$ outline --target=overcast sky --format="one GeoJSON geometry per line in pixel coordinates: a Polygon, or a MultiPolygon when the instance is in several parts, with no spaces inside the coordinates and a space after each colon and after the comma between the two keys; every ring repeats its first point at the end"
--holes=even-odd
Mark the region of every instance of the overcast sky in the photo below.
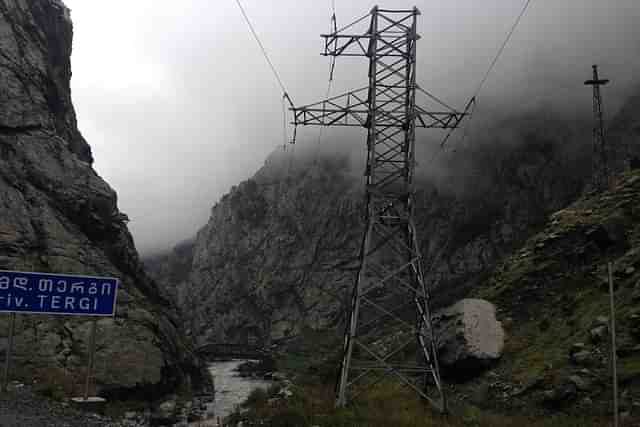
{"type": "MultiPolygon", "coordinates": [[[[281,91],[246,26],[234,0],[109,0],[64,0],[72,10],[74,30],[72,94],[81,130],[93,149],[96,169],[119,193],[119,208],[128,214],[137,247],[143,254],[165,249],[194,234],[208,219],[210,208],[231,186],[252,175],[264,162],[266,156],[282,143],[281,91]]],[[[605,93],[606,106],[614,111],[640,75],[640,2],[636,0],[534,0],[530,8],[479,97],[485,108],[521,111],[543,107],[588,113],[592,96],[581,83],[590,76],[592,62],[600,64],[603,75],[614,80],[605,93]]],[[[419,83],[462,110],[522,6],[521,0],[423,0],[414,2],[422,12],[419,22],[419,83]]],[[[319,55],[323,44],[318,34],[328,32],[331,2],[314,0],[242,0],[245,7],[295,103],[304,104],[323,99],[328,77],[328,59],[319,55]]],[[[338,59],[334,94],[365,85],[367,68],[365,59],[338,59]]],[[[336,0],[338,24],[346,24],[368,12],[374,4],[363,0],[336,0]]],[[[300,129],[299,144],[315,144],[318,129],[300,129]]],[[[385,8],[405,8],[414,4],[397,0],[378,3],[385,8]]],[[[356,132],[346,143],[358,144],[365,134],[356,132]]],[[[343,135],[329,130],[324,139],[337,139],[343,135]]]]}

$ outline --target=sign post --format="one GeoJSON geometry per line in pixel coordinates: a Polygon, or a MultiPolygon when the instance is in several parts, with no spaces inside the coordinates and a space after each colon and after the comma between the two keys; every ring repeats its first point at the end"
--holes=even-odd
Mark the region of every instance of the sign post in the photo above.
{"type": "Polygon", "coordinates": [[[9,332],[8,343],[5,356],[4,373],[2,387],[2,392],[6,392],[8,388],[9,376],[11,359],[15,330],[16,313],[11,313],[10,320],[9,332]]]}
{"type": "Polygon", "coordinates": [[[0,313],[5,312],[11,314],[9,341],[5,360],[2,390],[6,392],[10,367],[10,362],[15,332],[15,313],[57,315],[67,315],[90,316],[94,317],[91,330],[88,367],[83,400],[88,401],[89,385],[94,365],[97,323],[95,317],[113,317],[115,312],[119,282],[117,278],[25,272],[0,270],[0,313]]]}
{"type": "Polygon", "coordinates": [[[95,350],[96,333],[97,325],[97,321],[94,319],[92,322],[90,342],[89,359],[87,370],[85,385],[84,400],[88,400],[89,394],[90,379],[93,373],[95,350]]]}

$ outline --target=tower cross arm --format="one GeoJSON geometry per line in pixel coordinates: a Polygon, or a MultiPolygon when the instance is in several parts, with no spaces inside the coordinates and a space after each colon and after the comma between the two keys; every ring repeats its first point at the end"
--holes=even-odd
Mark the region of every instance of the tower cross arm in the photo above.
{"type": "Polygon", "coordinates": [[[593,78],[584,82],[585,85],[597,86],[604,85],[608,84],[611,81],[608,79],[600,79],[598,73],[598,69],[597,65],[593,65],[592,67],[593,71],[593,78]]]}
{"type": "Polygon", "coordinates": [[[324,50],[321,54],[325,56],[359,56],[369,57],[373,54],[371,41],[376,40],[387,49],[377,51],[375,55],[389,57],[408,57],[408,53],[403,51],[399,48],[409,37],[415,39],[420,37],[416,34],[412,34],[412,19],[420,13],[417,9],[409,10],[386,10],[375,7],[370,13],[340,29],[335,28],[332,33],[320,35],[324,40],[324,50]],[[366,20],[372,16],[378,18],[379,25],[374,28],[371,24],[366,24],[366,20]],[[362,28],[364,22],[366,27],[362,28]]]}
{"type": "Polygon", "coordinates": [[[416,125],[417,128],[438,129],[454,129],[458,127],[463,118],[469,114],[468,112],[450,111],[442,111],[438,112],[428,111],[424,108],[417,106],[415,107],[416,125]]]}
{"type": "Polygon", "coordinates": [[[367,118],[369,110],[368,93],[368,88],[365,87],[329,98],[325,100],[299,107],[293,107],[289,109],[293,112],[294,119],[293,124],[297,125],[344,126],[350,126],[361,127],[366,125],[367,118]]]}
{"type": "Polygon", "coordinates": [[[592,80],[588,80],[583,83],[586,85],[593,85],[591,86],[600,85],[605,85],[609,83],[611,81],[608,79],[600,79],[594,80],[596,79],[592,80]]]}
{"type": "MultiPolygon", "coordinates": [[[[289,108],[293,113],[294,120],[292,124],[297,125],[337,126],[358,127],[368,127],[370,111],[368,96],[368,88],[365,87],[329,98],[325,100],[299,107],[289,108]]],[[[429,111],[425,108],[416,105],[414,112],[415,124],[416,128],[435,129],[450,129],[457,128],[461,121],[468,113],[451,110],[447,111],[429,111]]],[[[407,116],[400,111],[396,112],[392,109],[379,109],[373,111],[376,115],[378,125],[383,126],[402,128],[407,127],[407,116]]]]}
{"type": "Polygon", "coordinates": [[[370,17],[371,14],[368,14],[339,30],[335,27],[333,32],[329,34],[322,34],[321,36],[324,40],[324,50],[321,54],[324,56],[367,56],[369,51],[368,43],[372,36],[371,27],[369,26],[360,33],[345,34],[345,30],[349,29],[360,24],[370,17]]]}

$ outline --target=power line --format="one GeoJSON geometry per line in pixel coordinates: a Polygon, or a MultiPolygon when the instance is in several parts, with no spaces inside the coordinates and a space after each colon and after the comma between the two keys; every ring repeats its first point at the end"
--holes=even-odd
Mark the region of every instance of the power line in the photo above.
{"type": "MultiPolygon", "coordinates": [[[[282,115],[283,125],[282,136],[284,140],[283,143],[283,151],[286,151],[286,146],[288,141],[287,126],[287,120],[285,100],[289,103],[292,108],[294,105],[278,72],[270,58],[253,25],[240,1],[241,0],[235,0],[242,14],[247,25],[258,45],[275,78],[283,93],[281,101],[282,105],[282,115]]],[[[287,169],[285,181],[289,181],[295,157],[294,147],[290,153],[287,169]]],[[[295,147],[296,132],[296,128],[294,128],[293,135],[291,142],[292,146],[295,147]]],[[[284,196],[280,190],[279,198],[284,196]]]]}
{"type": "Polygon", "coordinates": [[[282,112],[282,123],[283,127],[282,131],[283,141],[283,150],[286,150],[286,145],[288,141],[287,127],[286,118],[286,113],[285,96],[283,96],[281,100],[282,112]]]}
{"type": "Polygon", "coordinates": [[[431,93],[427,91],[420,86],[416,84],[416,89],[421,92],[428,96],[430,98],[446,108],[452,111],[456,111],[456,109],[452,107],[431,93]]]}
{"type": "MultiPolygon", "coordinates": [[[[460,140],[459,145],[462,145],[468,138],[469,134],[469,130],[475,117],[475,112],[477,105],[474,97],[474,101],[473,104],[469,113],[469,118],[463,126],[463,134],[460,140]]],[[[465,144],[462,148],[466,148],[469,144],[465,144]]]]}
{"type": "MultiPolygon", "coordinates": [[[[319,154],[320,146],[322,145],[323,135],[325,127],[326,126],[320,126],[319,129],[314,158],[313,165],[317,164],[319,154]]],[[[328,83],[327,89],[326,91],[325,98],[326,100],[329,96],[331,91],[333,80],[330,79],[328,83]]]]}
{"type": "Polygon", "coordinates": [[[271,60],[270,59],[265,48],[253,26],[244,8],[239,0],[235,0],[249,28],[260,48],[264,57],[271,69],[280,87],[286,95],[287,91],[280,76],[271,60]]]}
{"type": "MultiPolygon", "coordinates": [[[[333,56],[330,64],[330,68],[328,82],[324,100],[325,99],[329,99],[331,93],[334,77],[335,68],[336,62],[336,58],[337,57],[333,56]]],[[[316,148],[314,155],[313,165],[316,165],[318,160],[319,152],[323,137],[324,127],[322,125],[319,129],[316,148]]],[[[332,15],[331,20],[330,30],[337,34],[337,30],[336,9],[335,0],[331,0],[332,15]]]]}
{"type": "MultiPolygon", "coordinates": [[[[426,165],[432,165],[438,156],[443,152],[446,145],[452,134],[455,129],[451,129],[446,135],[442,141],[439,146],[440,149],[436,151],[430,160],[426,165]]],[[[474,112],[476,104],[476,99],[474,96],[469,102],[465,108],[463,114],[470,115],[474,112]]]]}
{"type": "MultiPolygon", "coordinates": [[[[465,109],[465,114],[471,109],[475,109],[477,98],[487,80],[512,37],[533,0],[525,0],[523,7],[507,35],[490,64],[467,106],[465,109]]],[[[447,134],[440,145],[440,150],[436,151],[429,164],[433,163],[440,153],[443,151],[446,144],[455,129],[451,129],[447,134]]]]}
{"type": "MultiPolygon", "coordinates": [[[[283,135],[285,147],[288,137],[286,127],[286,117],[285,98],[292,108],[294,105],[288,93],[281,77],[269,56],[264,45],[260,39],[240,0],[235,0],[249,29],[257,43],[278,84],[283,92],[282,103],[283,129],[283,135]]],[[[295,128],[294,128],[292,140],[288,142],[294,145],[297,133],[295,128]]]]}
{"type": "Polygon", "coordinates": [[[491,63],[473,96],[475,98],[479,93],[486,82],[489,76],[496,64],[499,58],[502,54],[515,31],[517,27],[521,21],[529,6],[532,0],[526,0],[524,5],[521,11],[496,55],[491,63]]]}

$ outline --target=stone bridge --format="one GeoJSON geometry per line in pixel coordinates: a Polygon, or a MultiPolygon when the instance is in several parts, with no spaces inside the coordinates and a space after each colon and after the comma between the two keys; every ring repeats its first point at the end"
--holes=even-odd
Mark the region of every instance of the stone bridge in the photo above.
{"type": "Polygon", "coordinates": [[[196,348],[196,353],[200,356],[206,359],[229,358],[251,359],[262,360],[271,357],[271,353],[263,347],[243,344],[219,343],[208,343],[196,348]]]}

